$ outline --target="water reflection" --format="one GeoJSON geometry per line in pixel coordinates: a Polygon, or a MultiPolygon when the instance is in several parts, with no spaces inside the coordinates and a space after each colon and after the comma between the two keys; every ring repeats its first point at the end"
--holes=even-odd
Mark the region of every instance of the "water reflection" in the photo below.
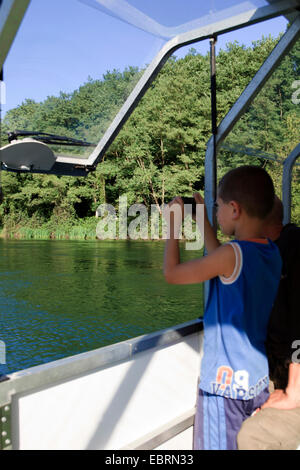
{"type": "MultiPolygon", "coordinates": [[[[0,340],[5,342],[6,348],[7,372],[11,372],[72,355],[161,329],[198,317],[202,312],[202,285],[178,286],[167,285],[162,276],[162,268],[164,244],[160,242],[130,241],[24,241],[0,240],[0,340]]],[[[183,251],[182,254],[185,260],[194,257],[196,253],[183,251]]]]}

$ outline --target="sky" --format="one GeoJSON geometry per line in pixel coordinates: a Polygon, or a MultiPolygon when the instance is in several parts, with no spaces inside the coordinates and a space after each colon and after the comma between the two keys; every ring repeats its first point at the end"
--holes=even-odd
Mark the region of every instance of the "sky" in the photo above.
{"type": "MultiPolygon", "coordinates": [[[[137,28],[125,22],[128,9],[115,10],[112,16],[92,7],[96,0],[32,0],[4,65],[4,78],[6,89],[6,103],[2,107],[2,116],[10,109],[19,105],[27,98],[39,102],[52,95],[58,96],[60,92],[72,92],[87,81],[89,77],[96,79],[101,78],[109,70],[118,69],[122,71],[128,66],[143,66],[152,60],[167,40],[137,28]],[[115,17],[123,15],[124,22],[115,17]]],[[[152,19],[149,20],[138,13],[135,21],[147,29],[156,27],[154,23],[160,23],[166,30],[210,13],[217,16],[219,10],[230,7],[247,8],[251,3],[260,6],[265,4],[265,0],[253,0],[242,2],[235,0],[157,0],[130,0],[129,15],[131,7],[139,8],[152,19]]],[[[226,48],[226,43],[236,40],[248,46],[254,41],[270,34],[275,37],[286,28],[287,21],[282,16],[275,19],[220,36],[217,45],[217,50],[226,48]]],[[[178,57],[182,56],[192,47],[203,54],[209,50],[209,40],[181,49],[174,54],[178,57]]],[[[103,0],[112,5],[116,0],[103,0]]],[[[124,0],[119,0],[121,7],[125,5],[124,0]]]]}

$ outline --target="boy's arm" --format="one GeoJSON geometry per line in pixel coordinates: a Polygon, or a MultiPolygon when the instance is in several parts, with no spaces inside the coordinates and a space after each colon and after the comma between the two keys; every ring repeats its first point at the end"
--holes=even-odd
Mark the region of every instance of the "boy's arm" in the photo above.
{"type": "Polygon", "coordinates": [[[206,206],[205,206],[203,197],[198,193],[194,193],[193,195],[198,205],[199,204],[203,204],[204,206],[204,235],[203,233],[205,247],[208,254],[218,248],[221,244],[217,238],[215,233],[210,223],[208,218],[206,206]]]}
{"type": "MultiPolygon", "coordinates": [[[[183,263],[180,263],[179,242],[176,238],[179,232],[182,222],[182,218],[175,218],[171,212],[170,217],[170,222],[168,228],[168,234],[165,248],[164,267],[164,275],[167,282],[173,284],[190,284],[203,282],[219,275],[227,277],[231,276],[235,266],[235,256],[233,248],[229,245],[225,245],[213,250],[210,254],[202,258],[183,263]]],[[[169,205],[169,207],[176,203],[180,205],[183,213],[183,204],[181,198],[175,198],[169,205]]]]}
{"type": "Polygon", "coordinates": [[[291,363],[289,366],[289,370],[288,385],[285,391],[283,390],[275,390],[270,396],[266,403],[261,408],[274,408],[286,410],[300,407],[300,363],[291,363]]]}

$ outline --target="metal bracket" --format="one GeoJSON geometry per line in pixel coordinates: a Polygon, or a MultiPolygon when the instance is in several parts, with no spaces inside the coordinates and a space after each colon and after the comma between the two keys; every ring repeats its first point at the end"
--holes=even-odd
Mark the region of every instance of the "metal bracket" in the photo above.
{"type": "Polygon", "coordinates": [[[12,448],[11,437],[11,404],[6,404],[0,408],[0,450],[11,450],[12,448]]]}

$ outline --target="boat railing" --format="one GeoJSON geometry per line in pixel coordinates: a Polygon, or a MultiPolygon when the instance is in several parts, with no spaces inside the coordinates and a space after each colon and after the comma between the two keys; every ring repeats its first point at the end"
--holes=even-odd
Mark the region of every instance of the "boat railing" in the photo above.
{"type": "Polygon", "coordinates": [[[202,321],[198,319],[164,330],[24,370],[8,375],[0,385],[1,447],[5,449],[103,449],[153,449],[173,440],[180,439],[174,445],[178,448],[192,449],[192,431],[202,347],[202,321]],[[182,443],[183,436],[187,436],[188,442],[182,443]]]}

